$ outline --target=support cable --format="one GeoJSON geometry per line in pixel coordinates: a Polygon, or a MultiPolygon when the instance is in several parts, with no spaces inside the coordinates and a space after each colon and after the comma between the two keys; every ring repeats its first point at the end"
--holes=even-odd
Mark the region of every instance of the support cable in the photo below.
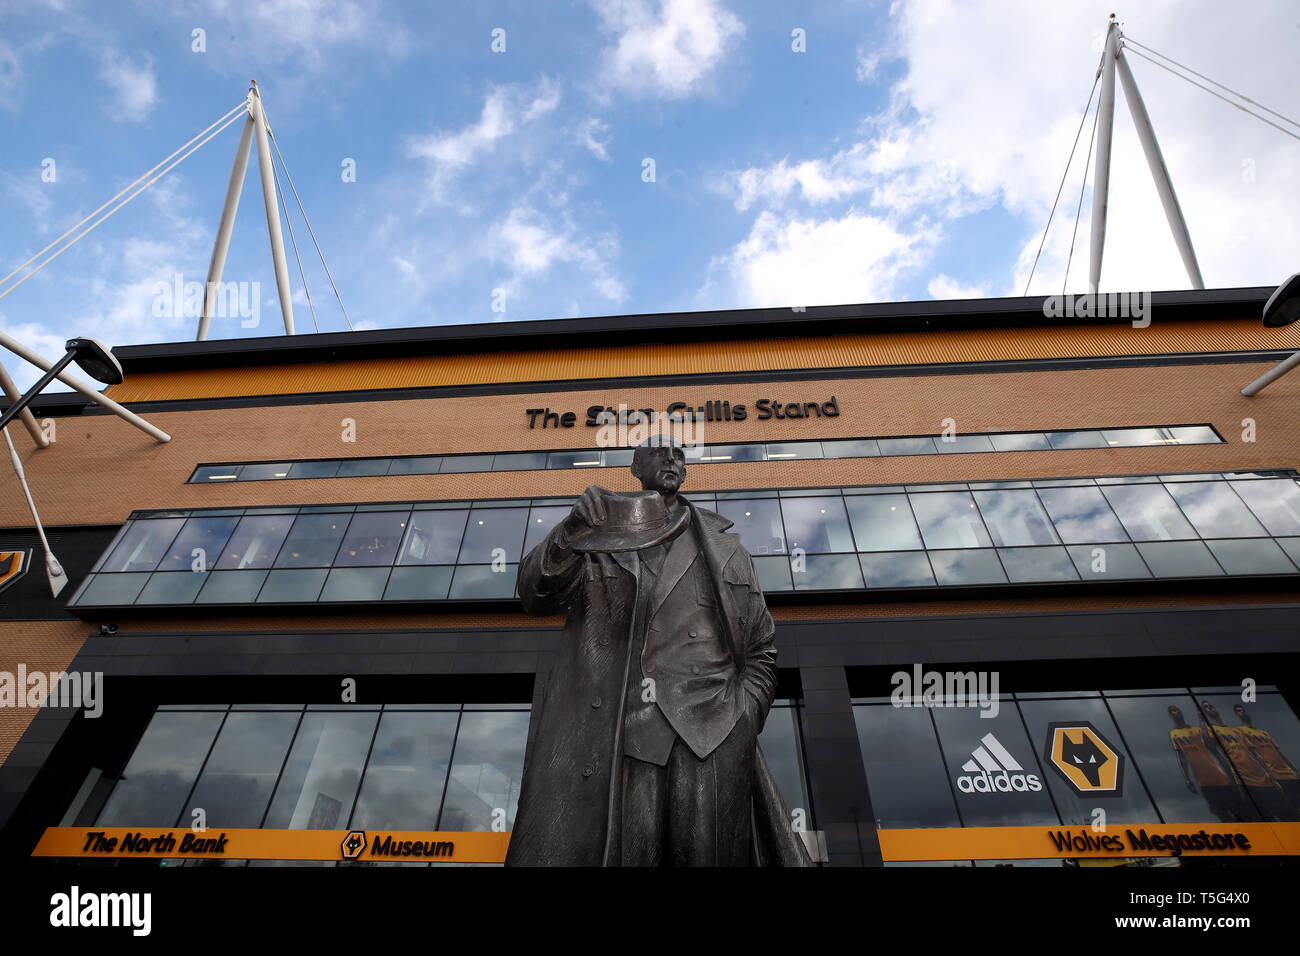
{"type": "Polygon", "coordinates": [[[237,112],[178,158],[172,162],[93,223],[79,233],[15,282],[0,291],[1,300],[39,272],[118,211],[124,206],[177,166],[201,147],[233,123],[241,119],[237,112]]]}
{"type": "Polygon", "coordinates": [[[1048,233],[1058,203],[1075,153],[1080,136],[1093,100],[1101,74],[1101,69],[1099,65],[1076,135],[1051,209],[1026,285],[1024,295],[1028,296],[1028,291],[1048,233]]]}
{"type": "Polygon", "coordinates": [[[1094,146],[1096,141],[1096,130],[1100,115],[1100,102],[1099,107],[1094,116],[1094,122],[1090,137],[1088,153],[1085,162],[1078,205],[1076,209],[1076,213],[1062,290],[1062,296],[1066,295],[1066,290],[1074,246],[1077,236],[1077,231],[1084,193],[1087,185],[1088,173],[1094,146]]]}
{"type": "Polygon", "coordinates": [[[316,332],[320,332],[319,326],[302,264],[290,218],[274,163],[272,163],[272,171],[276,186],[277,196],[284,213],[285,220],[288,230],[303,284],[305,294],[316,332]]]}

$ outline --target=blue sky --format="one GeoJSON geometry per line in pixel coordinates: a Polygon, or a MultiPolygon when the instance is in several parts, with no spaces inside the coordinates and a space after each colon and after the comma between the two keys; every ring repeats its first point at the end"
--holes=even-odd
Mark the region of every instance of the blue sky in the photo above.
{"type": "MultiPolygon", "coordinates": [[[[1027,4],[910,0],[805,4],[704,0],[446,4],[297,0],[104,3],[0,1],[0,273],[7,272],[244,98],[249,78],[257,78],[280,147],[356,328],[628,313],[1021,294],[1080,117],[1109,7],[1098,3],[1027,4]],[[505,52],[492,51],[495,29],[504,29],[505,52]],[[344,181],[344,161],[355,161],[355,182],[344,181]]],[[[92,334],[113,345],[193,339],[198,319],[161,289],[204,280],[239,127],[233,125],[1,303],[0,326],[50,357],[70,335],[92,334]]],[[[1275,284],[1300,263],[1300,144],[1136,59],[1132,65],[1157,129],[1209,287],[1275,284]]],[[[1288,1],[1228,6],[1156,1],[1124,20],[1126,33],[1291,116],[1298,109],[1300,16],[1288,1]]],[[[1145,290],[1188,287],[1121,97],[1118,105],[1104,289],[1145,290]]],[[[214,319],[211,339],[282,334],[255,159],[250,165],[224,278],[258,294],[259,325],[248,329],[237,315],[214,319]]],[[[1081,148],[1031,291],[1060,290],[1082,174],[1081,148]]],[[[292,200],[291,216],[322,331],[346,328],[292,200]]],[[[1090,191],[1085,196],[1069,287],[1084,289],[1090,191]]],[[[314,330],[290,248],[297,331],[314,330]]],[[[39,373],[6,355],[5,365],[23,385],[39,373]]]]}

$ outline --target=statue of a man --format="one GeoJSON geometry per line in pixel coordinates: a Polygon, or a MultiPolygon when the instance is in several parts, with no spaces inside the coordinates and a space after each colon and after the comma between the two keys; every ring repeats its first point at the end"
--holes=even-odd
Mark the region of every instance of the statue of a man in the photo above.
{"type": "Polygon", "coordinates": [[[540,712],[507,858],[507,865],[811,865],[756,742],[774,695],[776,676],[774,630],[749,554],[736,534],[724,533],[733,523],[678,496],[685,477],[685,452],[670,438],[656,434],[636,449],[631,467],[644,492],[618,495],[598,486],[587,488],[566,519],[524,558],[519,575],[519,594],[532,614],[569,613],[540,712]]]}

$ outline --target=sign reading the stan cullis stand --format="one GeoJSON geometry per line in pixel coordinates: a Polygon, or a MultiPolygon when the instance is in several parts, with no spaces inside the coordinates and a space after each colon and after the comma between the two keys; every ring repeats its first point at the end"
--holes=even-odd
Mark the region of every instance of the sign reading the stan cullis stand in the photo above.
{"type": "MultiPolygon", "coordinates": [[[[729,399],[709,400],[697,406],[681,401],[671,403],[663,410],[651,408],[630,408],[626,406],[592,405],[586,408],[582,424],[589,427],[648,424],[662,419],[671,423],[747,421],[752,413],[757,420],[836,417],[841,413],[836,398],[834,394],[824,401],[788,401],[776,398],[760,398],[750,403],[734,403],[729,399]]],[[[578,424],[578,412],[542,408],[525,408],[529,428],[571,428],[578,424]]]]}

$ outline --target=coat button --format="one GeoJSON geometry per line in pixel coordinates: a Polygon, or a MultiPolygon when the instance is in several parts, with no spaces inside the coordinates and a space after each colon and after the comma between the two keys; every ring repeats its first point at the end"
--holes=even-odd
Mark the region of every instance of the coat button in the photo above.
{"type": "Polygon", "coordinates": [[[654,669],[652,666],[648,666],[642,669],[645,675],[651,675],[654,673],[654,669]]]}
{"type": "Polygon", "coordinates": [[[692,670],[692,674],[699,674],[699,665],[692,665],[691,672],[692,670]]]}
{"type": "Polygon", "coordinates": [[[594,708],[599,708],[602,702],[602,698],[600,696],[596,696],[591,699],[591,706],[594,708]]]}
{"type": "Polygon", "coordinates": [[[698,635],[697,631],[692,630],[687,633],[690,638],[696,638],[698,635]]]}
{"type": "Polygon", "coordinates": [[[591,777],[594,773],[594,766],[589,764],[583,768],[582,773],[583,777],[587,778],[591,777]]]}
{"type": "Polygon", "coordinates": [[[610,639],[603,637],[598,640],[598,644],[602,646],[608,646],[610,643],[610,639]]]}

